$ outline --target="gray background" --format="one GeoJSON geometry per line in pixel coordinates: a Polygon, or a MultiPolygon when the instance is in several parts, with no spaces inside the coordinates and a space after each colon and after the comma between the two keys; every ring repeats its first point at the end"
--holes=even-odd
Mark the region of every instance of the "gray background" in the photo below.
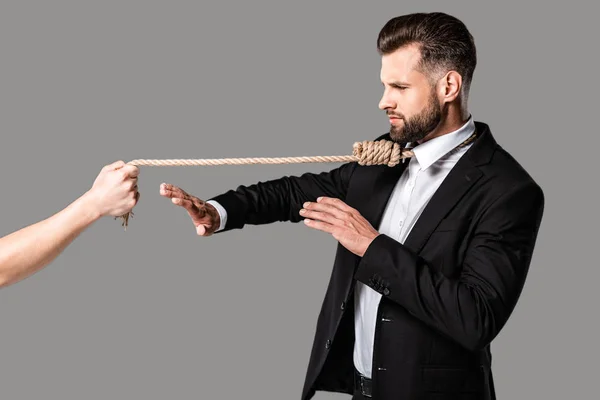
{"type": "MultiPolygon", "coordinates": [[[[475,119],[489,123],[498,141],[534,176],[546,193],[546,210],[528,281],[517,309],[493,345],[495,377],[499,399],[562,399],[591,391],[597,384],[598,333],[596,285],[600,276],[593,256],[596,197],[591,186],[596,169],[597,119],[597,25],[594,14],[571,1],[567,5],[547,6],[465,3],[381,2],[350,6],[344,1],[333,2],[13,1],[0,2],[0,181],[3,185],[0,234],[6,234],[54,214],[89,189],[101,167],[118,159],[155,158],[203,158],[350,154],[353,141],[374,138],[388,129],[387,120],[377,106],[381,92],[376,36],[390,17],[416,11],[447,11],[463,20],[476,38],[479,59],[469,104],[475,119]]],[[[0,290],[0,396],[4,399],[64,398],[75,399],[299,398],[317,318],[333,262],[336,240],[301,224],[277,223],[199,239],[185,212],[158,194],[159,183],[171,182],[204,199],[238,185],[337,166],[329,164],[248,166],[154,168],[142,167],[139,184],[142,197],[127,233],[111,217],[101,220],[81,235],[52,265],[27,280],[0,290]]],[[[315,399],[343,399],[346,395],[318,393],[315,399]]]]}

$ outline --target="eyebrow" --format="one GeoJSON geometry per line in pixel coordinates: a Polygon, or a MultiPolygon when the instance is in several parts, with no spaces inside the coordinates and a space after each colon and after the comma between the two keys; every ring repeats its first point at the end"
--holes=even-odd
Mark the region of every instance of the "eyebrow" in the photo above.
{"type": "MultiPolygon", "coordinates": [[[[390,84],[388,85],[393,86],[411,86],[408,82],[398,81],[393,81],[388,83],[390,84]]],[[[383,81],[382,84],[384,84],[383,81]]]]}

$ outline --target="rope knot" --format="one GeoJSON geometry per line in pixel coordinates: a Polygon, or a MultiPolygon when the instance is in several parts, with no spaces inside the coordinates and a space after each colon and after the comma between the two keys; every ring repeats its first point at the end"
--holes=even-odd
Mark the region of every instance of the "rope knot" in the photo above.
{"type": "Polygon", "coordinates": [[[397,165],[402,157],[402,148],[398,143],[391,141],[381,140],[379,141],[369,141],[355,142],[353,146],[353,155],[358,159],[358,164],[367,166],[374,165],[386,165],[390,167],[393,167],[397,165]]]}

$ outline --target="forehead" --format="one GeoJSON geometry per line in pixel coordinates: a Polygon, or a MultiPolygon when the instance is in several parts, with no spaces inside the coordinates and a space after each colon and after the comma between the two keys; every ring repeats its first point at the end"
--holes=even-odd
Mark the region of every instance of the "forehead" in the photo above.
{"type": "Polygon", "coordinates": [[[397,80],[403,80],[418,79],[425,76],[416,69],[421,58],[419,47],[416,45],[408,45],[400,48],[392,53],[382,55],[381,78],[382,82],[387,82],[397,80]]]}

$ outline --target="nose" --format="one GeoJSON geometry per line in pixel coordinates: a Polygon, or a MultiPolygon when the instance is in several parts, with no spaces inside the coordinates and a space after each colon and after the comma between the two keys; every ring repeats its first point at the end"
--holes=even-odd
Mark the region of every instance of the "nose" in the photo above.
{"type": "Polygon", "coordinates": [[[380,101],[378,106],[380,110],[395,109],[396,107],[396,103],[392,100],[388,94],[384,92],[384,93],[380,101]]]}

